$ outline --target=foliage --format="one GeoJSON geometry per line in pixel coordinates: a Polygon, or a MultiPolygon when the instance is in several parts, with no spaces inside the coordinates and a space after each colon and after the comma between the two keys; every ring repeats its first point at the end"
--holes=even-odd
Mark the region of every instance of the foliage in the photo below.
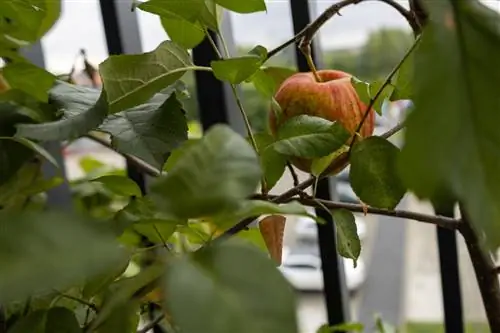
{"type": "MultiPolygon", "coordinates": [[[[293,289],[276,267],[280,262],[283,229],[288,215],[306,216],[325,223],[308,212],[305,204],[327,210],[335,224],[337,251],[356,265],[362,250],[352,210],[390,214],[408,191],[435,203],[460,202],[467,213],[485,251],[494,251],[500,246],[500,180],[498,175],[500,138],[496,126],[500,103],[494,87],[500,78],[498,14],[475,1],[425,3],[431,19],[414,43],[404,32],[385,30],[373,34],[355,57],[345,52],[331,61],[334,67],[354,74],[352,82],[360,98],[383,116],[386,103],[410,97],[416,105],[408,117],[404,145],[400,148],[383,135],[359,139],[358,133],[349,133],[341,124],[305,114],[290,118],[273,136],[266,121],[269,112],[284,112],[273,98],[281,83],[296,70],[276,65],[275,52],[258,45],[238,55],[226,54],[224,44],[215,51],[223,56],[202,67],[194,64],[189,52],[211,33],[220,36],[221,15],[227,10],[242,14],[266,11],[264,0],[184,0],[151,0],[137,4],[134,8],[158,15],[170,38],[148,53],[109,56],[98,68],[104,86],[90,89],[66,82],[23,58],[21,48],[39,41],[59,18],[60,0],[21,0],[0,2],[0,56],[7,62],[0,70],[0,252],[3,272],[0,276],[0,316],[7,332],[135,332],[146,307],[155,307],[160,317],[158,323],[173,332],[262,332],[298,332],[293,289]],[[71,141],[86,136],[98,138],[109,135],[109,148],[138,161],[158,174],[145,193],[122,169],[115,169],[89,158],[80,161],[85,176],[70,181],[73,207],[57,208],[47,205],[46,198],[56,186],[65,186],[61,172],[48,176],[41,163],[58,163],[42,146],[47,142],[71,141]],[[258,100],[261,106],[247,114],[241,106],[247,132],[245,137],[222,123],[213,126],[194,139],[188,123],[194,117],[195,92],[189,83],[195,71],[203,71],[232,86],[240,106],[236,87],[243,88],[245,99],[258,100]],[[316,200],[299,186],[281,196],[269,195],[293,158],[312,158],[310,186],[317,181],[332,160],[350,164],[349,178],[360,205],[316,200]],[[263,216],[259,227],[250,223],[263,216]]],[[[332,327],[322,326],[317,332],[333,332],[346,329],[363,330],[359,323],[347,323],[332,327]]],[[[286,58],[294,49],[287,48],[276,56],[286,58]]],[[[389,331],[389,326],[378,321],[378,331],[389,331]]],[[[440,218],[431,216],[427,220],[439,225],[440,218]]]]}

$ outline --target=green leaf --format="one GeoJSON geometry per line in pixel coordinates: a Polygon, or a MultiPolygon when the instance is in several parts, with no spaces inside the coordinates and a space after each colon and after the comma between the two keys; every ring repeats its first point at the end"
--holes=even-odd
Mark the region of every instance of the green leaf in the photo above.
{"type": "Polygon", "coordinates": [[[414,76],[414,56],[419,46],[417,46],[414,50],[408,57],[401,66],[397,74],[396,85],[390,97],[390,101],[401,100],[413,100],[414,98],[413,94],[414,76]]]}
{"type": "Polygon", "coordinates": [[[175,94],[172,93],[166,100],[164,96],[158,94],[146,104],[109,116],[104,122],[99,129],[112,135],[112,144],[119,152],[133,155],[138,157],[159,170],[165,162],[170,152],[181,145],[188,137],[188,130],[186,118],[181,104],[176,98],[175,94]]]}
{"type": "Polygon", "coordinates": [[[215,0],[216,3],[232,11],[239,13],[250,13],[263,11],[267,11],[266,5],[264,0],[247,0],[243,1],[239,0],[215,0]]]}
{"type": "Polygon", "coordinates": [[[235,206],[242,200],[255,191],[261,177],[258,159],[252,147],[241,136],[225,125],[214,125],[199,142],[188,149],[166,176],[162,176],[151,186],[152,196],[157,205],[165,212],[180,219],[201,217],[213,214],[235,206]]]}
{"type": "Polygon", "coordinates": [[[420,198],[431,198],[442,186],[447,187],[463,206],[475,228],[485,235],[485,247],[492,250],[500,246],[500,192],[500,157],[496,150],[500,145],[500,133],[496,124],[499,119],[500,100],[497,96],[496,86],[500,79],[500,32],[498,28],[499,14],[476,1],[466,2],[429,4],[430,20],[414,57],[415,63],[414,99],[415,109],[408,117],[405,144],[401,156],[400,172],[406,184],[420,198]]]}
{"type": "Polygon", "coordinates": [[[161,23],[164,29],[172,41],[187,49],[193,48],[199,44],[205,37],[205,32],[203,27],[199,22],[192,23],[188,21],[181,18],[176,17],[172,15],[171,17],[161,17],[161,23]]]}
{"type": "Polygon", "coordinates": [[[128,267],[130,263],[130,257],[123,256],[122,260],[118,261],[117,263],[110,267],[109,267],[102,273],[87,279],[82,291],[82,296],[85,298],[90,298],[103,291],[112,283],[124,273],[128,267]]]}
{"type": "Polygon", "coordinates": [[[257,144],[258,150],[259,151],[261,167],[264,174],[265,179],[268,191],[272,189],[282,176],[285,170],[287,161],[286,157],[276,151],[272,146],[274,142],[274,138],[270,134],[263,132],[254,134],[254,138],[257,144]]]}
{"type": "Polygon", "coordinates": [[[19,143],[32,150],[38,154],[39,155],[43,157],[53,165],[56,167],[60,167],[59,166],[57,162],[51,154],[43,147],[34,142],[22,137],[0,137],[0,140],[11,140],[19,143]]]}
{"type": "Polygon", "coordinates": [[[0,301],[5,302],[21,299],[35,293],[53,288],[63,289],[88,277],[101,272],[121,258],[123,253],[111,234],[79,215],[51,211],[47,211],[42,213],[38,212],[10,215],[4,214],[0,215],[0,220],[2,227],[0,246],[0,260],[3,272],[0,276],[0,301]]]}
{"type": "Polygon", "coordinates": [[[157,284],[156,281],[160,279],[164,272],[164,265],[151,265],[142,270],[137,274],[131,277],[123,278],[117,281],[110,286],[109,290],[105,295],[103,303],[99,312],[96,318],[89,327],[89,331],[92,332],[98,328],[102,328],[103,324],[112,316],[114,315],[116,309],[121,308],[133,299],[138,299],[145,295],[150,291],[154,289],[157,284]]]}
{"type": "Polygon", "coordinates": [[[28,332],[33,333],[45,333],[45,326],[47,314],[47,310],[37,310],[22,318],[15,323],[13,327],[9,329],[8,333],[24,333],[28,332]]]}
{"type": "Polygon", "coordinates": [[[99,328],[95,333],[136,333],[140,320],[140,307],[137,301],[131,301],[119,305],[115,307],[108,317],[99,328]]]}
{"type": "Polygon", "coordinates": [[[377,97],[373,105],[373,107],[379,115],[382,115],[382,106],[385,100],[389,98],[393,93],[395,87],[391,84],[386,85],[378,96],[377,95],[379,91],[384,85],[384,81],[377,81],[370,83],[365,82],[358,79],[352,76],[351,81],[359,97],[364,104],[368,107],[371,101],[377,97]]]}
{"type": "Polygon", "coordinates": [[[163,41],[155,50],[143,54],[123,55],[112,55],[99,65],[99,69],[103,84],[107,94],[111,112],[113,113],[137,106],[147,101],[151,98],[158,92],[171,85],[179,79],[189,70],[195,69],[188,52],[172,41],[163,41]]]}
{"type": "Polygon", "coordinates": [[[59,120],[38,124],[18,124],[16,136],[24,137],[42,141],[57,141],[77,138],[100,125],[105,118],[108,111],[105,91],[101,92],[95,89],[73,85],[58,80],[56,85],[50,92],[50,99],[62,116],[59,120]]]}
{"type": "Polygon", "coordinates": [[[48,92],[55,83],[56,77],[47,71],[28,62],[13,62],[8,64],[2,69],[2,73],[12,89],[18,89],[27,93],[35,97],[42,102],[48,102],[48,92]]]}
{"type": "Polygon", "coordinates": [[[248,228],[248,229],[238,232],[235,236],[242,240],[251,244],[256,247],[260,250],[267,255],[268,255],[269,251],[266,244],[261,232],[258,228],[248,228]]]}
{"type": "Polygon", "coordinates": [[[396,328],[388,323],[384,322],[381,317],[377,315],[376,317],[375,324],[377,331],[377,333],[395,333],[397,332],[396,328]]]}
{"type": "Polygon", "coordinates": [[[376,136],[372,136],[356,143],[352,148],[350,160],[351,164],[349,177],[352,188],[358,197],[366,204],[379,208],[394,209],[403,197],[406,192],[406,188],[399,177],[397,170],[397,162],[400,152],[397,147],[387,140],[376,136]]]}
{"type": "Polygon", "coordinates": [[[267,333],[285,332],[290,333],[298,332],[295,310],[294,292],[285,279],[263,252],[250,245],[241,245],[233,240],[204,248],[190,255],[169,260],[166,270],[166,307],[173,320],[184,333],[197,333],[201,332],[212,333],[231,332],[248,333],[252,332],[267,333]],[[258,278],[254,275],[258,271],[258,278]],[[187,293],[192,297],[185,297],[187,293]]]}
{"type": "Polygon", "coordinates": [[[336,228],[336,234],[337,250],[340,255],[346,258],[353,259],[354,268],[356,268],[358,259],[361,251],[361,243],[357,232],[357,228],[353,214],[349,211],[345,209],[336,209],[331,212],[336,228]]]}
{"type": "Polygon", "coordinates": [[[316,177],[320,177],[324,171],[328,168],[335,159],[345,153],[347,153],[350,148],[348,145],[344,144],[342,147],[330,154],[326,156],[318,158],[313,160],[311,164],[311,174],[316,177]]]}
{"type": "Polygon", "coordinates": [[[185,0],[181,1],[177,0],[150,0],[142,3],[137,6],[137,7],[144,11],[156,14],[162,17],[170,17],[174,15],[187,21],[192,23],[196,22],[201,14],[204,0],[185,0]]]}
{"type": "Polygon", "coordinates": [[[173,0],[150,0],[139,5],[138,8],[145,11],[158,15],[163,18],[171,18],[176,17],[177,20],[184,20],[195,25],[198,23],[216,32],[219,30],[219,21],[216,4],[215,4],[214,0],[187,0],[183,1],[173,0]]]}
{"type": "Polygon", "coordinates": [[[0,4],[0,17],[3,22],[9,20],[9,24],[5,23],[0,25],[0,43],[4,40],[23,46],[24,42],[34,42],[41,38],[52,27],[59,17],[61,9],[60,0],[53,1],[51,0],[20,0],[18,1],[2,1],[0,4]]]}
{"type": "Polygon", "coordinates": [[[159,244],[165,243],[176,230],[177,225],[173,223],[163,223],[160,219],[158,223],[139,224],[135,224],[133,227],[134,230],[145,237],[152,242],[159,244]]]}
{"type": "Polygon", "coordinates": [[[219,215],[214,217],[214,224],[221,226],[230,226],[236,224],[237,222],[249,217],[271,214],[280,214],[306,216],[315,220],[319,219],[316,215],[309,213],[303,205],[295,201],[284,204],[277,204],[270,202],[259,200],[246,200],[240,204],[240,208],[229,212],[224,212],[219,215]]]}
{"type": "Polygon", "coordinates": [[[247,56],[235,58],[231,58],[223,60],[216,60],[211,62],[211,66],[214,72],[215,77],[220,80],[225,81],[236,84],[240,83],[244,81],[254,74],[259,68],[263,61],[262,57],[254,55],[250,56],[247,56]]]}
{"type": "Polygon", "coordinates": [[[176,164],[186,151],[188,151],[190,147],[194,145],[200,141],[199,139],[189,139],[185,141],[184,141],[180,146],[172,151],[163,167],[163,171],[165,171],[169,172],[176,164]]]}
{"type": "Polygon", "coordinates": [[[259,69],[254,73],[250,79],[254,86],[261,94],[267,98],[272,98],[275,94],[278,88],[284,80],[295,73],[297,72],[289,68],[279,67],[266,67],[268,68],[259,69]]]}
{"type": "Polygon", "coordinates": [[[130,196],[141,197],[142,195],[141,189],[139,187],[136,182],[129,178],[125,176],[113,175],[106,175],[93,179],[92,182],[97,182],[103,184],[105,188],[109,190],[118,195],[125,196],[130,196]]]}
{"type": "Polygon", "coordinates": [[[33,156],[33,151],[29,149],[23,145],[15,141],[9,140],[0,140],[0,185],[4,184],[11,179],[22,166],[24,164],[33,156]]]}
{"type": "Polygon", "coordinates": [[[342,147],[351,135],[339,122],[331,122],[325,119],[319,117],[306,115],[300,115],[291,118],[281,125],[277,132],[278,139],[273,145],[274,149],[280,153],[286,155],[307,158],[319,158],[328,155],[342,147]]]}
{"type": "Polygon", "coordinates": [[[44,333],[83,333],[83,330],[81,329],[74,312],[66,308],[62,307],[53,307],[48,311],[46,319],[45,329],[44,333]]]}

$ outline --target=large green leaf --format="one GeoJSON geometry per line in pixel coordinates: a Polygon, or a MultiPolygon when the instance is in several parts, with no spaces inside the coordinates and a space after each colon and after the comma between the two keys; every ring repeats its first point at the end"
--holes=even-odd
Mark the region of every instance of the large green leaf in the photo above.
{"type": "Polygon", "coordinates": [[[111,115],[105,120],[99,129],[112,135],[112,144],[119,152],[133,155],[138,157],[158,169],[161,169],[171,151],[178,147],[188,138],[187,134],[188,130],[186,118],[181,103],[177,100],[176,96],[173,92],[166,100],[164,95],[158,94],[147,103],[137,107],[111,115]]]}
{"type": "Polygon", "coordinates": [[[9,84],[11,88],[23,91],[35,97],[42,102],[48,102],[48,92],[52,87],[55,82],[56,77],[47,71],[28,62],[13,62],[6,65],[2,70],[2,74],[9,84]]]}
{"type": "Polygon", "coordinates": [[[282,176],[285,170],[287,161],[286,157],[276,151],[272,146],[274,142],[274,138],[270,134],[263,132],[254,134],[254,138],[257,144],[259,152],[260,158],[261,167],[266,181],[267,190],[271,190],[279,180],[282,176]]]}
{"type": "Polygon", "coordinates": [[[279,127],[277,135],[277,141],[273,144],[273,148],[281,154],[286,155],[307,158],[319,158],[327,155],[341,148],[351,135],[339,122],[331,122],[325,119],[319,117],[306,115],[299,115],[289,119],[279,127]]]}
{"type": "Polygon", "coordinates": [[[331,212],[336,228],[336,240],[337,250],[340,255],[346,258],[353,259],[353,264],[356,269],[358,259],[361,252],[361,243],[357,231],[357,227],[353,213],[345,209],[336,209],[331,212]]]}
{"type": "Polygon", "coordinates": [[[167,213],[179,218],[192,218],[210,215],[234,207],[253,192],[258,185],[261,175],[258,159],[252,147],[241,136],[225,125],[214,125],[200,141],[189,148],[174,166],[167,175],[161,177],[151,185],[152,196],[158,207],[167,213]]]}
{"type": "Polygon", "coordinates": [[[351,163],[349,176],[351,185],[355,193],[364,203],[379,208],[394,209],[406,193],[406,189],[399,176],[397,170],[397,162],[400,152],[397,147],[387,140],[377,136],[372,136],[356,143],[352,148],[350,160],[351,163]]]}
{"type": "Polygon", "coordinates": [[[197,333],[201,332],[212,333],[236,332],[243,333],[272,333],[281,332],[294,333],[298,332],[294,295],[293,290],[275,266],[261,250],[249,245],[241,245],[233,240],[204,248],[188,256],[169,260],[166,270],[166,307],[173,320],[184,333],[197,333]],[[185,297],[186,293],[192,296],[185,297]]]}
{"type": "Polygon", "coordinates": [[[232,11],[239,13],[250,13],[255,12],[266,11],[266,5],[264,0],[247,0],[243,1],[239,0],[215,0],[216,3],[232,11]]]}
{"type": "Polygon", "coordinates": [[[115,307],[108,317],[95,333],[133,333],[137,332],[138,327],[140,319],[140,305],[138,301],[129,301],[119,305],[115,307]]]}
{"type": "Polygon", "coordinates": [[[17,124],[17,136],[43,141],[57,141],[77,138],[95,128],[101,124],[105,118],[108,110],[105,91],[101,92],[95,89],[74,85],[60,81],[58,81],[54,88],[50,91],[50,99],[52,104],[57,108],[58,112],[62,114],[61,118],[55,121],[36,124],[17,124]]]}
{"type": "Polygon", "coordinates": [[[196,46],[205,38],[205,31],[203,27],[200,23],[196,22],[192,23],[182,18],[177,17],[172,15],[171,17],[161,17],[161,23],[164,29],[172,41],[173,41],[185,48],[188,49],[194,48],[196,46]]]}
{"type": "Polygon", "coordinates": [[[2,22],[0,25],[0,42],[7,41],[15,41],[19,46],[26,42],[34,42],[39,39],[52,27],[59,17],[61,9],[61,5],[60,0],[18,0],[16,1],[4,1],[0,2],[0,18],[2,22]]]}
{"type": "Polygon", "coordinates": [[[85,278],[101,272],[121,258],[124,253],[120,249],[112,236],[102,228],[80,216],[61,212],[48,211],[43,213],[25,213],[21,215],[0,214],[0,222],[2,230],[0,234],[0,258],[2,274],[0,274],[0,301],[5,302],[30,296],[37,292],[50,290],[51,288],[62,289],[79,282],[85,278]]]}
{"type": "Polygon", "coordinates": [[[188,52],[172,41],[163,41],[155,50],[143,54],[123,55],[115,55],[110,57],[100,64],[99,69],[102,78],[103,84],[107,94],[111,112],[118,112],[141,104],[147,101],[163,89],[171,85],[183,76],[186,71],[193,69],[194,66],[188,52]]]}
{"type": "Polygon", "coordinates": [[[400,172],[406,184],[421,198],[432,198],[442,186],[449,188],[463,205],[473,223],[486,237],[486,246],[491,249],[500,246],[500,172],[500,156],[497,151],[500,146],[500,133],[497,127],[499,119],[500,101],[498,97],[497,84],[500,80],[500,32],[498,25],[500,18],[497,13],[476,1],[441,2],[437,3],[431,2],[427,4],[430,15],[430,21],[423,34],[420,46],[414,55],[415,69],[414,99],[415,109],[408,117],[405,145],[402,151],[400,172]]]}

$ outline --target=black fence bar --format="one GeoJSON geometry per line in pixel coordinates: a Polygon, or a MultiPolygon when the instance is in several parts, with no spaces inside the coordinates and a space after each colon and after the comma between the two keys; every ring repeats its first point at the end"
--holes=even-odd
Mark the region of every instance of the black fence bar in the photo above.
{"type": "MultiPolygon", "coordinates": [[[[142,53],[142,49],[138,21],[136,13],[131,10],[132,6],[132,0],[100,0],[100,5],[108,51],[109,55],[130,54],[142,53]]],[[[142,194],[146,194],[147,190],[147,179],[145,174],[139,169],[127,161],[127,176],[131,179],[140,187],[142,194]]],[[[151,303],[148,309],[149,320],[153,320],[155,317],[156,306],[151,303]]],[[[165,333],[160,325],[155,325],[152,329],[152,333],[165,333]]],[[[142,237],[142,243],[146,246],[151,246],[152,244],[146,237],[142,237]]]]}
{"type": "MultiPolygon", "coordinates": [[[[203,129],[207,130],[214,125],[220,123],[230,124],[230,126],[240,134],[245,135],[245,130],[244,123],[240,114],[230,85],[215,78],[214,73],[203,71],[195,71],[196,93],[200,119],[203,129]]],[[[193,49],[192,55],[194,63],[199,66],[210,66],[211,61],[219,59],[208,38],[206,38],[200,44],[193,49]]],[[[220,30],[223,35],[228,49],[232,56],[235,56],[235,48],[232,35],[231,18],[228,12],[225,12],[220,30]]],[[[221,41],[216,34],[210,31],[210,35],[220,50],[224,49],[221,41]]],[[[237,92],[240,93],[240,88],[236,87],[237,92]]]]}
{"type": "MultiPolygon", "coordinates": [[[[142,50],[138,21],[136,13],[131,11],[132,5],[132,1],[113,0],[100,0],[100,5],[104,28],[108,52],[111,55],[140,53],[142,50]]],[[[144,195],[146,191],[146,178],[144,174],[134,166],[127,162],[127,173],[128,177],[137,183],[144,195]]]]}
{"type": "MultiPolygon", "coordinates": [[[[460,277],[457,247],[457,235],[456,231],[441,228],[437,226],[437,235],[439,255],[442,295],[444,312],[445,333],[459,333],[464,332],[464,324],[460,283],[460,277]]],[[[440,214],[447,216],[453,217],[453,210],[447,214],[440,214]]]]}
{"type": "MultiPolygon", "coordinates": [[[[318,224],[318,236],[322,266],[324,285],[324,291],[327,311],[328,323],[334,325],[348,321],[350,316],[348,302],[348,295],[345,280],[343,261],[339,256],[336,249],[336,244],[335,229],[333,221],[329,213],[321,209],[316,210],[317,215],[325,219],[328,223],[321,225],[318,224]]],[[[297,33],[310,23],[311,9],[307,0],[290,0],[291,10],[293,22],[294,33],[297,33]]],[[[322,179],[319,183],[316,189],[316,194],[318,198],[330,200],[335,194],[333,183],[335,179],[322,179]]],[[[296,60],[299,71],[309,71],[308,65],[300,50],[296,49],[296,60]]],[[[320,67],[318,49],[314,43],[311,48],[313,61],[320,67]]]]}
{"type": "MultiPolygon", "coordinates": [[[[69,209],[72,205],[72,197],[69,185],[65,172],[65,162],[62,153],[62,149],[61,142],[51,141],[43,144],[44,148],[49,152],[59,165],[59,169],[48,161],[44,160],[42,164],[42,172],[45,178],[51,178],[55,176],[62,176],[64,181],[61,185],[47,191],[47,205],[50,207],[56,207],[62,209],[69,209]]],[[[22,53],[24,57],[39,67],[45,68],[45,58],[42,46],[40,42],[38,42],[22,49],[22,53]]]]}

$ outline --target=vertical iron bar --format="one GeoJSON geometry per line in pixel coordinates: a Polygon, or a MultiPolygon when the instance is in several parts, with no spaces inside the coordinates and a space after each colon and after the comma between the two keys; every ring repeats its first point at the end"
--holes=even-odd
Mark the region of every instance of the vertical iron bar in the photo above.
{"type": "MultiPolygon", "coordinates": [[[[230,124],[232,128],[240,134],[245,135],[246,130],[230,85],[215,78],[214,73],[203,71],[195,71],[196,91],[200,120],[205,131],[215,124],[221,123],[230,124]]],[[[205,38],[200,44],[193,49],[192,55],[194,63],[199,66],[210,66],[211,61],[219,59],[208,38],[205,38]]],[[[229,13],[225,11],[220,29],[227,47],[233,57],[236,50],[233,38],[231,20],[229,13]]],[[[220,50],[223,50],[222,41],[216,34],[211,31],[209,33],[220,50]]],[[[241,92],[240,88],[236,87],[239,94],[241,92]]]]}
{"type": "MultiPolygon", "coordinates": [[[[464,326],[460,280],[459,263],[458,259],[456,231],[443,229],[437,226],[437,235],[439,255],[440,270],[444,316],[445,333],[459,333],[464,332],[464,326]]],[[[454,217],[453,208],[448,211],[435,211],[440,215],[454,217]]]]}
{"type": "MultiPolygon", "coordinates": [[[[137,16],[131,9],[132,1],[104,0],[100,0],[100,5],[108,51],[109,55],[128,54],[134,54],[142,52],[141,42],[137,16]]],[[[144,174],[134,166],[127,162],[127,173],[128,177],[135,181],[141,189],[144,195],[146,191],[146,178],[144,174]]]]}
{"type": "MultiPolygon", "coordinates": [[[[72,199],[71,192],[65,172],[65,163],[62,152],[61,142],[55,141],[43,143],[44,148],[52,155],[59,165],[60,169],[59,170],[48,161],[44,160],[42,164],[42,172],[45,178],[50,178],[62,173],[64,181],[61,185],[47,191],[47,203],[49,207],[55,207],[61,209],[67,209],[72,206],[72,199]]],[[[34,64],[42,68],[45,68],[45,58],[42,46],[40,42],[38,42],[22,49],[23,56],[34,64]]]]}
{"type": "MultiPolygon", "coordinates": [[[[328,223],[321,225],[318,224],[318,236],[322,266],[324,285],[324,293],[329,326],[347,322],[350,316],[349,309],[347,302],[348,298],[343,261],[338,254],[336,248],[335,226],[330,214],[321,209],[316,210],[317,215],[325,219],[328,223]]],[[[295,34],[302,30],[306,25],[310,23],[311,9],[307,0],[290,0],[294,32],[295,34]]],[[[322,179],[319,183],[316,189],[316,194],[318,198],[330,200],[335,194],[334,179],[322,179]]],[[[296,48],[296,60],[299,71],[306,72],[310,70],[304,57],[298,48],[296,48]]],[[[312,57],[317,66],[321,64],[319,62],[318,49],[315,43],[311,47],[312,57]]]]}
{"type": "MultiPolygon", "coordinates": [[[[100,5],[108,51],[109,55],[128,54],[133,54],[142,53],[142,48],[138,20],[136,13],[131,11],[132,0],[100,0],[100,5]]],[[[131,179],[140,187],[142,194],[146,194],[147,190],[147,178],[138,168],[127,161],[127,176],[131,179]]],[[[151,304],[148,310],[148,314],[149,320],[153,320],[155,316],[155,305],[151,304]]],[[[153,326],[153,333],[162,333],[163,330],[160,325],[153,326]]],[[[146,238],[142,237],[143,246],[152,246],[151,242],[146,238]]]]}

